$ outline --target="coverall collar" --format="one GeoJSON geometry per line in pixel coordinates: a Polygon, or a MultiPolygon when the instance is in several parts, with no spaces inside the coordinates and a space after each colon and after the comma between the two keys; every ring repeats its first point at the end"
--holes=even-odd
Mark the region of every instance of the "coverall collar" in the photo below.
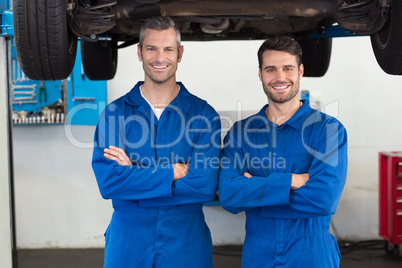
{"type": "MultiPolygon", "coordinates": [[[[281,126],[289,125],[291,127],[295,129],[300,131],[301,130],[305,120],[306,120],[310,113],[311,109],[304,99],[300,101],[304,104],[296,111],[296,112],[292,117],[283,124],[281,126]]],[[[267,125],[274,126],[278,126],[274,123],[269,121],[266,116],[265,111],[268,107],[270,105],[266,104],[256,115],[260,119],[258,120],[253,120],[252,124],[249,126],[252,128],[258,129],[263,127],[267,125]]]]}
{"type": "MultiPolygon", "coordinates": [[[[190,113],[191,111],[191,98],[190,94],[183,84],[181,82],[177,82],[177,83],[180,87],[180,89],[178,94],[166,108],[167,109],[175,110],[175,108],[179,108],[182,112],[186,113],[190,113]]],[[[148,105],[146,101],[141,95],[140,90],[140,86],[145,82],[143,81],[139,81],[130,92],[127,93],[127,96],[126,100],[129,104],[134,105],[141,106],[148,105]]]]}

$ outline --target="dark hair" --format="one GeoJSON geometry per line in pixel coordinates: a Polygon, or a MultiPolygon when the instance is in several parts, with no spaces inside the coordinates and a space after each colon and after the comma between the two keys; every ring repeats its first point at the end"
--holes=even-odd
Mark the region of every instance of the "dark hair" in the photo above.
{"type": "Polygon", "coordinates": [[[139,44],[141,48],[142,48],[144,37],[144,33],[146,29],[150,29],[162,31],[160,30],[167,30],[173,27],[175,31],[177,36],[176,39],[176,43],[177,41],[178,49],[181,45],[181,35],[179,30],[176,26],[174,21],[169,17],[153,17],[149,19],[142,25],[142,26],[140,30],[139,40],[139,44]]]}
{"type": "Polygon", "coordinates": [[[302,62],[302,50],[298,42],[292,38],[288,36],[276,36],[266,40],[260,47],[258,51],[258,57],[259,67],[262,68],[263,60],[263,53],[268,50],[281,51],[286,52],[292,55],[296,56],[296,60],[299,68],[302,62]]]}

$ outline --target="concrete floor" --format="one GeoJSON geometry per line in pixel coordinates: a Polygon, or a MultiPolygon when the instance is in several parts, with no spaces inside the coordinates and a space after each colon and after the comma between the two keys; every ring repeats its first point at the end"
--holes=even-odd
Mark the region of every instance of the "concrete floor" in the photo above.
{"type": "MultiPolygon", "coordinates": [[[[103,264],[103,249],[42,249],[38,250],[18,250],[18,268],[100,268],[103,264]]],[[[357,268],[361,267],[368,268],[402,268],[402,260],[397,259],[391,254],[386,253],[383,246],[383,241],[375,240],[377,241],[366,241],[355,243],[339,243],[342,255],[340,268],[357,268]]],[[[214,247],[214,268],[241,268],[241,246],[221,246],[219,247],[214,247]]]]}

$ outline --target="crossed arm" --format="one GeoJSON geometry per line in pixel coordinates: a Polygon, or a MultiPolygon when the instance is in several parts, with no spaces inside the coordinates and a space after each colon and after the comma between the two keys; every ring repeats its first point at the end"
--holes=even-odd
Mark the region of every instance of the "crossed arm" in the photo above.
{"type": "MultiPolygon", "coordinates": [[[[294,190],[295,190],[305,185],[309,178],[309,174],[307,173],[303,173],[305,174],[292,174],[291,185],[291,189],[294,190]]],[[[252,176],[250,173],[246,172],[242,175],[248,178],[251,178],[252,176]]]]}
{"type": "Polygon", "coordinates": [[[285,218],[303,218],[327,215],[332,215],[335,211],[346,180],[347,162],[347,142],[346,131],[342,125],[333,120],[324,124],[320,136],[317,135],[317,147],[314,147],[316,153],[308,165],[308,173],[304,173],[307,167],[299,168],[300,174],[281,172],[272,172],[265,176],[260,176],[250,173],[245,162],[239,140],[235,135],[238,131],[232,131],[229,137],[235,146],[224,148],[219,184],[219,196],[223,207],[233,213],[244,211],[259,207],[270,217],[285,218]]]}
{"type": "MultiPolygon", "coordinates": [[[[107,159],[116,161],[119,165],[126,166],[131,166],[131,161],[123,149],[113,146],[104,149],[104,155],[107,159]]],[[[302,186],[308,181],[309,177],[308,173],[303,174],[292,174],[291,187],[292,190],[296,190],[302,186]]],[[[185,176],[188,172],[189,164],[173,163],[174,178],[173,179],[174,181],[180,179],[185,176]]],[[[244,176],[251,179],[252,175],[245,171],[244,176]]]]}
{"type": "MultiPolygon", "coordinates": [[[[125,166],[129,166],[131,165],[131,161],[123,149],[113,146],[109,146],[109,148],[105,148],[104,151],[104,155],[107,159],[116,161],[119,165],[125,166]]],[[[173,164],[173,170],[174,174],[173,181],[175,181],[182,178],[187,175],[189,166],[189,164],[177,163],[173,164]]]]}

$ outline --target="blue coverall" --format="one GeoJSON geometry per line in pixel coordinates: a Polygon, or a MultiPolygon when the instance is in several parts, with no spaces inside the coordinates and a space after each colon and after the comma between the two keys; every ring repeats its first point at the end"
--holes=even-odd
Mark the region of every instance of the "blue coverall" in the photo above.
{"type": "Polygon", "coordinates": [[[130,92],[108,105],[100,116],[95,135],[92,165],[102,197],[112,200],[114,210],[112,218],[105,235],[106,242],[104,267],[112,268],[183,267],[212,267],[212,242],[210,232],[205,222],[202,207],[204,202],[212,200],[216,194],[219,172],[221,143],[220,132],[220,122],[217,112],[206,102],[189,93],[182,83],[178,83],[180,87],[179,94],[165,109],[158,121],[145,99],[140,96],[139,86],[144,82],[139,82],[130,92]],[[132,166],[121,166],[114,161],[105,159],[103,150],[111,145],[122,148],[131,160],[132,166]],[[187,176],[173,182],[173,163],[190,163],[187,176]]]}
{"type": "Polygon", "coordinates": [[[224,139],[223,152],[218,191],[221,204],[225,209],[233,213],[246,211],[246,234],[243,250],[242,263],[244,268],[285,267],[298,267],[315,268],[338,267],[341,257],[336,240],[329,232],[331,216],[335,213],[346,179],[347,167],[347,140],[345,127],[334,118],[312,109],[304,103],[289,120],[279,126],[267,120],[265,113],[268,104],[257,114],[234,124],[224,139]],[[292,173],[296,174],[309,173],[309,179],[305,185],[296,190],[291,190],[291,181],[292,173]],[[254,177],[248,178],[242,175],[247,171],[254,177]]]}

